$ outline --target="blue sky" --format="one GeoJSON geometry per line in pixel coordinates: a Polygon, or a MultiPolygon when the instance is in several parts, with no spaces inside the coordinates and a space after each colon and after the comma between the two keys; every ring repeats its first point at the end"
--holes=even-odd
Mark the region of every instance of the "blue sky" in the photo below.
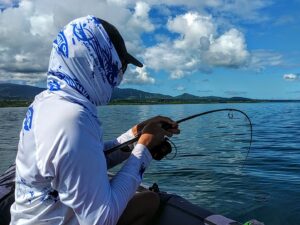
{"type": "Polygon", "coordinates": [[[300,0],[283,1],[259,0],[248,1],[244,0],[192,0],[188,1],[180,0],[169,0],[165,1],[151,0],[145,1],[123,0],[87,0],[84,4],[78,0],[69,0],[63,1],[55,0],[47,2],[41,0],[21,1],[0,0],[0,56],[0,82],[10,82],[40,86],[45,86],[47,67],[52,41],[60,29],[71,20],[77,17],[92,14],[109,21],[116,26],[124,37],[128,50],[135,55],[144,63],[145,67],[141,69],[130,67],[126,73],[121,88],[132,88],[176,96],[185,92],[200,96],[222,96],[227,97],[238,96],[263,99],[300,99],[300,46],[298,42],[300,34],[299,18],[300,0]]]}

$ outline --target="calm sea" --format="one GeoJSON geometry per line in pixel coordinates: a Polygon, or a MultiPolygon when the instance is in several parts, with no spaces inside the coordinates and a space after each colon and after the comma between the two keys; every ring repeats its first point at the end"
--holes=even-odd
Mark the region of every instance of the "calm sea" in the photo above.
{"type": "MultiPolygon", "coordinates": [[[[159,162],[153,161],[145,176],[144,182],[149,186],[156,181],[162,191],[166,191],[178,194],[199,205],[213,211],[243,222],[250,219],[255,218],[264,222],[268,225],[300,225],[300,103],[262,103],[260,104],[232,104],[166,105],[116,106],[107,106],[99,108],[99,115],[107,140],[117,136],[138,122],[156,115],[165,115],[177,120],[193,114],[213,109],[226,108],[234,108],[242,110],[248,114],[253,124],[253,141],[251,150],[246,160],[250,137],[250,127],[244,116],[238,113],[228,114],[227,112],[211,114],[195,119],[180,124],[181,134],[171,138],[174,144],[172,155],[173,159],[165,159],[159,162]]],[[[19,132],[27,108],[0,108],[0,169],[1,173],[13,162],[16,154],[19,132]]]]}

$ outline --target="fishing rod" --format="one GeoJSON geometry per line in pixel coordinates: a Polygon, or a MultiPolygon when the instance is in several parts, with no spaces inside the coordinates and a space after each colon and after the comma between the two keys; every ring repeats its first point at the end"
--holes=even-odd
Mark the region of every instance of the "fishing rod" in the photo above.
{"type": "MultiPolygon", "coordinates": [[[[249,147],[246,156],[245,160],[246,160],[249,154],[251,148],[253,135],[253,128],[251,120],[248,115],[244,112],[240,110],[232,108],[223,108],[225,109],[221,109],[211,110],[196,114],[189,116],[179,120],[175,121],[178,125],[179,124],[186,121],[202,116],[209,114],[210,114],[223,111],[228,111],[228,116],[231,120],[233,117],[232,111],[233,112],[237,112],[243,114],[248,121],[249,122],[250,130],[250,136],[249,147]]],[[[111,154],[111,153],[121,149],[124,151],[131,151],[129,147],[129,145],[133,144],[133,143],[137,142],[141,135],[142,134],[138,134],[136,137],[130,140],[111,148],[105,151],[105,155],[111,154]]],[[[168,129],[168,127],[165,128],[168,129]]]]}

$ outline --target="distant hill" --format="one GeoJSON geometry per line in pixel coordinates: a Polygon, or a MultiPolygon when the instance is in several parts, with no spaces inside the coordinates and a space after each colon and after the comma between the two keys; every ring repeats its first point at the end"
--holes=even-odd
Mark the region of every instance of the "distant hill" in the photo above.
{"type": "MultiPolygon", "coordinates": [[[[225,98],[221,97],[213,96],[201,97],[193,95],[186,93],[173,97],[174,96],[146,92],[139,90],[127,88],[122,89],[120,88],[116,88],[113,93],[112,98],[112,103],[138,103],[147,103],[151,104],[160,103],[198,103],[237,102],[252,102],[257,100],[240,97],[225,98]]],[[[0,86],[0,100],[5,101],[9,100],[10,101],[16,100],[27,101],[32,101],[34,98],[34,96],[46,89],[27,85],[22,85],[7,83],[2,83],[0,86]]]]}
{"type": "Polygon", "coordinates": [[[198,99],[201,97],[193,95],[186,93],[184,93],[184,94],[173,97],[176,99],[198,99]]]}
{"type": "Polygon", "coordinates": [[[34,97],[36,95],[44,90],[45,89],[37,87],[26,85],[22,85],[7,83],[0,83],[0,100],[32,100],[34,97]]]}
{"type": "Polygon", "coordinates": [[[239,101],[247,101],[252,99],[241,97],[233,97],[229,99],[232,99],[230,100],[239,101]]]}
{"type": "MultiPolygon", "coordinates": [[[[34,96],[46,89],[27,85],[23,85],[7,83],[0,83],[0,100],[31,100],[35,97],[34,96]]],[[[116,88],[113,93],[112,98],[114,100],[122,100],[126,99],[131,100],[138,99],[136,100],[153,99],[171,99],[174,97],[167,95],[146,92],[134,89],[126,88],[122,89],[120,88],[116,88]]]]}
{"type": "Polygon", "coordinates": [[[116,88],[113,93],[112,98],[112,100],[125,100],[123,99],[131,100],[138,99],[136,100],[153,99],[171,99],[174,97],[167,95],[159,94],[155,93],[151,93],[138,90],[134,89],[127,88],[123,89],[119,88],[116,88]]]}

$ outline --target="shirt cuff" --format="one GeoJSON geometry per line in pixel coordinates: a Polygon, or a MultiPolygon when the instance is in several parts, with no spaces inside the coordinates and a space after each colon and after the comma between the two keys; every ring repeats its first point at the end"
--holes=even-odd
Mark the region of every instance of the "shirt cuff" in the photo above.
{"type": "Polygon", "coordinates": [[[141,160],[145,167],[146,168],[148,167],[152,159],[152,156],[150,152],[146,146],[142,144],[136,144],[136,145],[133,150],[132,153],[134,155],[139,159],[141,160]]]}
{"type": "Polygon", "coordinates": [[[134,135],[131,128],[130,130],[129,128],[129,130],[121,135],[117,138],[118,143],[122,144],[123,143],[132,139],[136,137],[134,135]]]}

